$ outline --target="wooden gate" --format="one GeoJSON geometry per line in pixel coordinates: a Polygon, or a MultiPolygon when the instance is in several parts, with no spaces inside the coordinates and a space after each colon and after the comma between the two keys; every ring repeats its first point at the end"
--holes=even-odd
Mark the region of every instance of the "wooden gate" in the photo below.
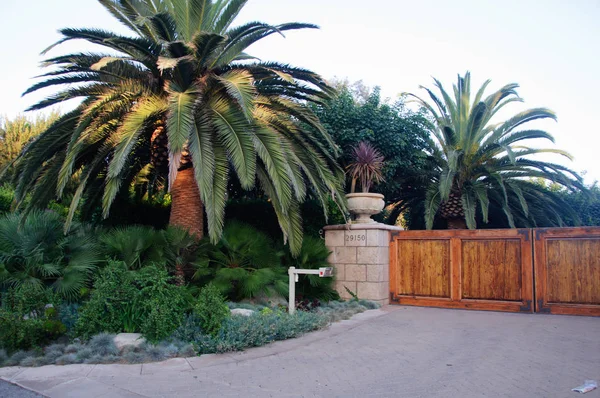
{"type": "Polygon", "coordinates": [[[485,310],[533,312],[533,270],[531,236],[531,229],[507,229],[505,230],[456,230],[434,231],[404,231],[392,234],[390,245],[390,301],[397,304],[485,310]]]}
{"type": "Polygon", "coordinates": [[[600,228],[584,228],[558,228],[536,229],[534,233],[536,293],[536,311],[544,313],[586,315],[600,316],[600,228]]]}

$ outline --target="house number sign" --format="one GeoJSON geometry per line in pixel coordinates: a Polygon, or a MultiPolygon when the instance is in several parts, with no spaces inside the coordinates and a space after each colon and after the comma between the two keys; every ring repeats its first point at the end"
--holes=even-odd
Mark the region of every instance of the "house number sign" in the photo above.
{"type": "Polygon", "coordinates": [[[345,241],[348,242],[366,241],[366,234],[354,233],[347,233],[345,236],[345,241]]]}

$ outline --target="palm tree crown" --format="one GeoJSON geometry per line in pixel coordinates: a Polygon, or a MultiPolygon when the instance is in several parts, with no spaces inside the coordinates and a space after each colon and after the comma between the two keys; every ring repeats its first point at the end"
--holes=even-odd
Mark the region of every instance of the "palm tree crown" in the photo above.
{"type": "Polygon", "coordinates": [[[423,87],[429,96],[430,103],[413,94],[408,94],[432,116],[430,127],[431,135],[428,142],[432,173],[425,205],[426,227],[431,230],[436,213],[449,220],[449,225],[465,223],[470,228],[476,228],[476,211],[479,206],[482,222],[487,223],[490,206],[501,208],[511,227],[515,227],[515,216],[521,224],[536,224],[536,217],[545,212],[532,209],[530,203],[538,207],[542,204],[546,209],[544,216],[561,224],[558,198],[531,181],[532,178],[540,178],[554,182],[568,188],[584,189],[580,176],[562,165],[531,159],[531,155],[554,153],[570,158],[569,153],[556,149],[538,149],[523,145],[524,141],[536,139],[554,140],[550,133],[537,129],[522,129],[523,125],[537,119],[557,119],[553,112],[544,108],[536,108],[523,111],[505,121],[497,123],[492,121],[497,112],[510,103],[523,101],[517,93],[518,84],[509,84],[486,96],[485,91],[490,81],[485,81],[472,99],[471,95],[470,72],[463,77],[459,76],[457,84],[453,86],[454,97],[446,91],[438,80],[434,79],[440,98],[431,90],[423,87]]]}
{"type": "Polygon", "coordinates": [[[31,204],[39,206],[56,195],[61,196],[67,183],[75,178],[79,184],[72,201],[67,228],[82,198],[86,208],[101,202],[104,216],[108,216],[111,205],[119,191],[128,188],[142,174],[149,192],[168,189],[182,170],[191,168],[206,212],[210,237],[215,242],[222,233],[228,180],[232,170],[244,188],[250,189],[258,182],[263,191],[269,196],[293,251],[300,250],[302,237],[299,204],[311,192],[324,202],[329,194],[342,201],[343,172],[335,161],[332,140],[305,103],[322,101],[332,93],[321,77],[310,71],[274,62],[260,62],[244,52],[248,46],[272,34],[316,26],[302,23],[289,23],[273,26],[258,21],[231,28],[231,24],[248,0],[98,0],[110,13],[134,33],[132,38],[98,29],[61,29],[63,38],[44,52],[63,42],[79,39],[105,47],[107,53],[75,53],[47,59],[45,64],[56,68],[43,75],[46,79],[30,88],[26,93],[56,85],[66,88],[29,108],[39,109],[73,98],[83,99],[80,106],[63,116],[27,148],[17,165],[17,199],[21,202],[27,192],[32,191],[31,204]],[[169,167],[162,167],[157,151],[163,145],[169,167]]]}

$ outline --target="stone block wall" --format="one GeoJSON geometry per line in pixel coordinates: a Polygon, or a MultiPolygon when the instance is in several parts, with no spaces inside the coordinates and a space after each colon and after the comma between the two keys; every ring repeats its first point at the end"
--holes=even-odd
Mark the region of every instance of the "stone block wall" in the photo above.
{"type": "Polygon", "coordinates": [[[389,244],[391,231],[401,230],[401,228],[377,223],[369,224],[352,224],[328,226],[324,228],[326,245],[331,252],[329,259],[330,264],[335,268],[335,287],[342,298],[347,299],[353,298],[346,289],[347,288],[354,293],[361,299],[365,299],[377,302],[383,305],[389,304],[389,244]]]}

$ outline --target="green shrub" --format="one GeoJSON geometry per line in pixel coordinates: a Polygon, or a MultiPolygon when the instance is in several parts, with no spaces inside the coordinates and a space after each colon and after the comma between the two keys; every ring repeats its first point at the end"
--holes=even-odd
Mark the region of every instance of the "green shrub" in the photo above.
{"type": "Polygon", "coordinates": [[[0,185],[0,215],[6,213],[10,212],[13,200],[14,200],[14,190],[11,186],[7,184],[0,185]]]}
{"type": "Polygon", "coordinates": [[[229,308],[225,302],[225,298],[221,294],[219,290],[213,285],[209,284],[201,290],[198,300],[194,308],[194,312],[200,321],[202,328],[206,333],[215,336],[221,328],[223,322],[230,314],[229,308]]]}
{"type": "Polygon", "coordinates": [[[150,341],[157,341],[168,336],[180,325],[187,307],[183,288],[170,284],[170,278],[166,271],[156,266],[145,267],[135,272],[128,271],[124,263],[112,262],[97,279],[89,301],[83,306],[76,324],[75,331],[77,335],[86,338],[102,332],[117,333],[124,331],[129,332],[141,332],[150,341]]]}
{"type": "Polygon", "coordinates": [[[115,228],[101,235],[99,239],[102,252],[105,256],[115,261],[121,261],[125,263],[128,269],[140,269],[146,266],[164,261],[164,254],[165,240],[160,231],[154,229],[150,227],[134,225],[131,226],[115,228]]]}
{"type": "Polygon", "coordinates": [[[39,346],[48,340],[45,330],[44,320],[34,318],[24,319],[22,314],[15,312],[9,312],[0,308],[0,346],[10,352],[18,350],[25,350],[39,346]]]}
{"type": "Polygon", "coordinates": [[[140,332],[145,336],[148,341],[156,342],[169,336],[181,324],[184,314],[187,309],[187,303],[185,299],[184,288],[175,285],[171,283],[171,278],[165,270],[158,267],[148,267],[136,273],[134,280],[139,289],[138,293],[134,300],[134,306],[140,309],[141,315],[141,325],[140,332]]]}
{"type": "Polygon", "coordinates": [[[99,275],[94,284],[94,289],[90,296],[90,300],[81,308],[80,315],[75,325],[75,334],[84,338],[88,338],[99,333],[106,332],[118,333],[124,330],[125,318],[128,308],[137,295],[137,290],[133,284],[131,275],[127,270],[125,264],[120,262],[111,262],[108,266],[104,268],[101,275],[99,275]]]}
{"type": "Polygon", "coordinates": [[[56,309],[52,307],[45,308],[54,299],[48,291],[32,289],[22,287],[18,289],[11,289],[3,295],[2,306],[0,310],[0,345],[10,352],[21,349],[28,349],[37,347],[54,340],[66,332],[66,327],[58,318],[56,309]]]}
{"type": "Polygon", "coordinates": [[[281,259],[282,253],[276,250],[272,241],[265,234],[250,226],[239,223],[231,223],[225,227],[222,238],[218,244],[214,246],[205,241],[200,247],[195,277],[201,284],[211,282],[232,301],[240,301],[247,298],[251,298],[261,293],[269,295],[275,293],[285,295],[288,287],[286,270],[281,266],[281,259]]]}
{"type": "MultiPolygon", "coordinates": [[[[284,259],[285,268],[292,267],[303,269],[316,269],[329,266],[328,259],[330,252],[326,246],[323,239],[305,236],[302,245],[301,250],[298,256],[294,258],[287,249],[284,259]]],[[[323,300],[327,301],[339,299],[339,295],[333,287],[334,278],[323,278],[316,275],[301,275],[296,285],[296,297],[301,300],[323,300]]]]}
{"type": "Polygon", "coordinates": [[[92,279],[93,274],[100,259],[92,234],[77,225],[66,236],[63,232],[63,221],[58,214],[51,211],[32,211],[23,222],[18,214],[11,214],[0,217],[0,284],[18,289],[22,287],[32,290],[41,290],[49,289],[63,297],[72,300],[77,299],[81,289],[88,286],[92,279]]]}

